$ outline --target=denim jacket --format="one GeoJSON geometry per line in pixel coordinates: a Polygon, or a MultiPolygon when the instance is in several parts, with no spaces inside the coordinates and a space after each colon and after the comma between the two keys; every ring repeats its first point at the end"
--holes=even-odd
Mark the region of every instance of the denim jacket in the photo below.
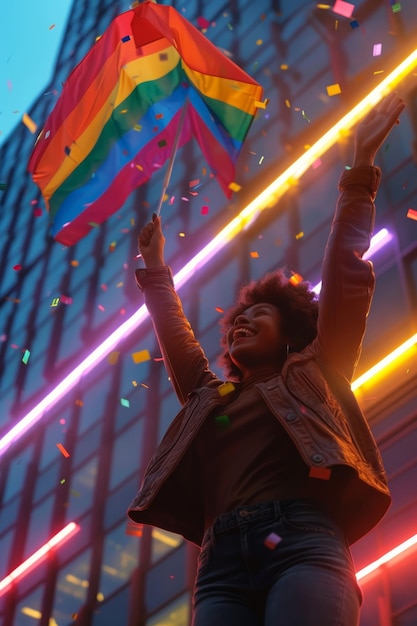
{"type": "MultiPolygon", "coordinates": [[[[351,544],[369,531],[383,516],[390,504],[390,495],[382,462],[374,438],[351,390],[350,384],[359,356],[375,282],[372,264],[361,258],[369,246],[375,218],[374,202],[381,175],[378,167],[360,167],[345,171],[339,181],[340,195],[327,244],[323,262],[317,336],[303,351],[289,355],[280,374],[256,384],[257,389],[271,412],[290,436],[307,466],[315,468],[344,468],[337,504],[338,514],[348,540],[351,544]]],[[[204,496],[198,474],[193,441],[207,416],[223,402],[217,388],[225,382],[209,369],[209,364],[184,314],[180,300],[175,292],[170,269],[165,267],[136,271],[137,284],[143,292],[154,326],[167,370],[182,406],[148,465],[139,491],[129,508],[128,515],[136,522],[154,525],[182,535],[188,540],[200,546],[204,530],[204,496]]]]}

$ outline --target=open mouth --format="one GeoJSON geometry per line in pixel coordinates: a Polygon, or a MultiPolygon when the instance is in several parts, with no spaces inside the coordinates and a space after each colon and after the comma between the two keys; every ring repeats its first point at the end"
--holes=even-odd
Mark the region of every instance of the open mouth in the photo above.
{"type": "Polygon", "coordinates": [[[233,332],[232,337],[233,342],[234,340],[242,338],[251,337],[255,335],[255,332],[245,327],[237,327],[233,332]]]}

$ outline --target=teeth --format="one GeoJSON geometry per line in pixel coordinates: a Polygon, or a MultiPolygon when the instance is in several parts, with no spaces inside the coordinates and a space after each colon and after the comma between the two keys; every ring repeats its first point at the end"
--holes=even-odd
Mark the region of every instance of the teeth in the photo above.
{"type": "Polygon", "coordinates": [[[247,336],[249,337],[254,335],[254,332],[253,332],[246,328],[239,328],[235,330],[233,334],[233,340],[240,337],[247,336]]]}

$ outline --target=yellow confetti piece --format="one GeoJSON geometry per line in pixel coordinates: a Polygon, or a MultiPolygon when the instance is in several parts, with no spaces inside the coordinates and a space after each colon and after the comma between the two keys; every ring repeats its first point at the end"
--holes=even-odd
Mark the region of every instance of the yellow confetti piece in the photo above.
{"type": "Polygon", "coordinates": [[[304,233],[305,232],[301,231],[295,235],[296,240],[298,240],[302,238],[303,236],[304,238],[304,233]]]}
{"type": "Polygon", "coordinates": [[[289,100],[287,99],[286,98],[285,103],[287,108],[291,108],[291,105],[289,100]]]}
{"type": "Polygon", "coordinates": [[[262,39],[258,39],[257,41],[256,39],[256,45],[258,45],[258,46],[263,44],[263,40],[262,39]]]}
{"type": "Polygon", "coordinates": [[[146,349],[133,353],[132,354],[132,359],[135,364],[141,363],[142,362],[149,361],[151,358],[149,351],[146,349]]]}
{"type": "Polygon", "coordinates": [[[251,253],[250,251],[250,256],[253,258],[259,258],[259,253],[256,251],[252,251],[251,253]]]}
{"type": "Polygon", "coordinates": [[[108,355],[107,360],[110,365],[116,365],[119,359],[120,353],[119,351],[113,351],[108,355]]]}
{"type": "Polygon", "coordinates": [[[296,273],[294,273],[289,280],[290,283],[294,285],[300,284],[299,283],[303,280],[302,276],[296,273]]]}
{"type": "Polygon", "coordinates": [[[231,191],[235,192],[239,192],[241,190],[241,186],[235,182],[231,182],[228,187],[231,191]]]}
{"type": "Polygon", "coordinates": [[[33,134],[35,133],[37,129],[37,125],[30,117],[27,113],[23,113],[22,121],[31,133],[33,134]]]}
{"type": "Polygon", "coordinates": [[[51,301],[50,307],[57,307],[59,304],[60,299],[58,296],[57,298],[53,298],[52,303],[51,301]]]}
{"type": "Polygon", "coordinates": [[[138,124],[135,124],[133,127],[134,130],[139,132],[140,131],[142,130],[142,126],[138,124]]]}
{"type": "Polygon", "coordinates": [[[184,232],[180,232],[179,235],[179,237],[184,238],[186,237],[184,236],[186,236],[184,232]]]}
{"type": "Polygon", "coordinates": [[[76,260],[72,260],[70,263],[70,265],[74,267],[78,267],[79,266],[79,262],[76,260]]]}
{"type": "Polygon", "coordinates": [[[270,101],[269,99],[265,99],[264,101],[255,101],[255,107],[265,109],[268,105],[270,101]]]}
{"type": "Polygon", "coordinates": [[[124,109],[119,112],[122,114],[124,114],[128,112],[128,109],[124,109]]]}
{"type": "Polygon", "coordinates": [[[222,396],[222,397],[231,393],[234,391],[235,387],[230,381],[224,383],[217,388],[217,390],[220,396],[222,396]]]}
{"type": "Polygon", "coordinates": [[[288,70],[289,66],[286,64],[281,64],[280,69],[284,71],[288,70]]]}
{"type": "Polygon", "coordinates": [[[139,171],[143,171],[144,169],[141,165],[137,164],[135,166],[139,171]]]}
{"type": "Polygon", "coordinates": [[[337,83],[335,84],[329,85],[326,87],[327,93],[330,97],[331,96],[337,95],[341,93],[341,89],[339,84],[337,83]]]}

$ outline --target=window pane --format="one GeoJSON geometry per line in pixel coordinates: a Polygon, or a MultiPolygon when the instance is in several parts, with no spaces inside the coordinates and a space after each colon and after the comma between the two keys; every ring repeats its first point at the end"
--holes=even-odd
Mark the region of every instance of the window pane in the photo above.
{"type": "Polygon", "coordinates": [[[127,515],[126,513],[128,506],[137,492],[139,484],[139,480],[136,474],[124,484],[118,487],[115,492],[110,495],[106,500],[106,504],[104,520],[104,525],[106,529],[114,525],[117,521],[122,520],[127,521],[127,515]]]}
{"type": "Polygon", "coordinates": [[[190,620],[190,594],[186,593],[169,605],[146,621],[146,626],[189,626],[190,620]]]}
{"type": "Polygon", "coordinates": [[[25,559],[31,555],[48,541],[51,535],[51,520],[54,501],[54,496],[52,495],[30,511],[30,522],[29,529],[26,540],[26,545],[23,557],[25,559]]]}
{"type": "Polygon", "coordinates": [[[157,561],[167,553],[172,550],[176,548],[184,541],[181,536],[167,531],[162,529],[156,528],[152,528],[152,550],[151,559],[152,563],[157,561]]]}
{"type": "Polygon", "coordinates": [[[85,601],[87,592],[90,569],[91,550],[88,549],[66,566],[61,569],[59,573],[56,588],[53,612],[53,617],[59,626],[65,626],[73,622],[74,616],[81,607],[85,601]]]}
{"type": "Polygon", "coordinates": [[[17,605],[13,624],[16,626],[34,626],[40,623],[42,615],[41,610],[42,602],[43,586],[39,586],[35,591],[28,596],[24,597],[22,601],[17,605]]]}
{"type": "Polygon", "coordinates": [[[143,439],[143,426],[144,420],[142,419],[135,423],[117,437],[113,446],[110,485],[110,489],[121,483],[127,476],[131,474],[134,469],[138,467],[142,455],[143,439]]]}
{"type": "Polygon", "coordinates": [[[95,486],[97,476],[98,458],[94,457],[90,462],[84,465],[77,471],[73,475],[71,480],[69,502],[67,510],[67,519],[72,520],[80,515],[92,507],[95,486]]]}
{"type": "Polygon", "coordinates": [[[92,626],[124,626],[128,624],[129,600],[130,587],[126,587],[106,602],[100,603],[95,610],[92,622],[92,626]]]}
{"type": "Polygon", "coordinates": [[[3,498],[3,502],[6,502],[15,494],[22,489],[26,476],[27,467],[32,457],[32,445],[24,450],[21,454],[17,455],[11,462],[9,468],[5,491],[3,498]]]}
{"type": "Polygon", "coordinates": [[[9,569],[8,564],[9,560],[10,550],[12,546],[13,538],[13,531],[11,531],[4,535],[0,540],[0,556],[1,554],[0,563],[0,579],[7,575],[9,573],[9,569]]]}
{"type": "Polygon", "coordinates": [[[185,545],[183,545],[155,566],[147,575],[145,595],[145,603],[149,612],[153,611],[177,595],[185,588],[186,554],[185,545]]]}
{"type": "Polygon", "coordinates": [[[136,536],[126,535],[126,520],[105,537],[101,569],[100,592],[106,598],[118,588],[125,584],[129,579],[132,572],[137,566],[140,547],[140,539],[136,536]]]}

